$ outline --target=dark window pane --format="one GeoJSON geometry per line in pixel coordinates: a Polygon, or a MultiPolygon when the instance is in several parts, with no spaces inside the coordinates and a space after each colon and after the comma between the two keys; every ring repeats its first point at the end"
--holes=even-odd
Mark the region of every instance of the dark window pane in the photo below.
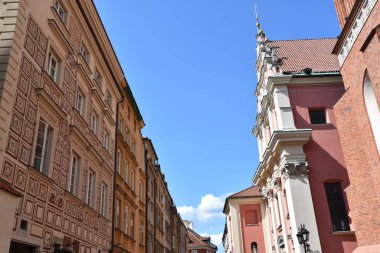
{"type": "Polygon", "coordinates": [[[334,232],[335,231],[348,231],[350,230],[347,213],[341,188],[340,183],[326,183],[325,186],[330,213],[331,218],[334,232]]]}
{"type": "Polygon", "coordinates": [[[320,109],[318,110],[309,110],[310,120],[311,124],[326,124],[325,110],[324,109],[320,109]]]}

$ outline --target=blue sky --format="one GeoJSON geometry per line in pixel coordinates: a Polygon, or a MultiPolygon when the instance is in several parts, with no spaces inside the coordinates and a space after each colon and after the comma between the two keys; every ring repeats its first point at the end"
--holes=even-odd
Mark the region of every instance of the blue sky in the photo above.
{"type": "MultiPolygon", "coordinates": [[[[254,92],[257,79],[255,73],[255,64],[256,30],[253,0],[115,0],[111,1],[94,0],[147,126],[143,130],[144,136],[150,137],[154,144],[172,196],[183,217],[193,220],[195,229],[198,233],[211,235],[217,244],[224,227],[224,217],[222,212],[225,196],[239,191],[251,185],[251,180],[258,163],[257,143],[251,132],[255,123],[256,109],[254,92]]],[[[339,36],[339,28],[332,0],[312,0],[308,1],[294,0],[257,0],[259,16],[264,30],[271,40],[334,37],[339,36]]]]}

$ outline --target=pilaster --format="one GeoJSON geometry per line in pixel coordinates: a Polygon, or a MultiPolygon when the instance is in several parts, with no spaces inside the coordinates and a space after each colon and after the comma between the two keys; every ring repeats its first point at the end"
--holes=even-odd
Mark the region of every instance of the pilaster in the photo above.
{"type": "Polygon", "coordinates": [[[310,231],[310,237],[309,241],[310,247],[313,252],[321,252],[321,248],[317,225],[314,210],[308,176],[308,166],[307,162],[303,162],[299,163],[287,163],[281,168],[281,172],[284,179],[284,187],[287,193],[287,200],[289,209],[290,221],[292,229],[292,236],[295,248],[295,253],[299,253],[303,252],[302,247],[298,242],[297,237],[298,228],[299,228],[301,224],[305,224],[306,229],[310,231]]]}

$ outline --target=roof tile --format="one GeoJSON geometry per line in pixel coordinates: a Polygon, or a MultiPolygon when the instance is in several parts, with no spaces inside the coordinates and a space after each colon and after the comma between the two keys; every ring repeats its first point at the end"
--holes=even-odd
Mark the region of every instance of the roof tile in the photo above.
{"type": "Polygon", "coordinates": [[[292,40],[281,40],[268,42],[268,46],[277,49],[277,56],[282,62],[282,66],[283,72],[289,72],[293,73],[302,71],[304,69],[309,68],[313,70],[313,72],[330,72],[339,71],[340,69],[339,61],[337,56],[332,54],[332,51],[336,43],[337,39],[333,38],[327,38],[323,39],[314,39],[292,40]]]}

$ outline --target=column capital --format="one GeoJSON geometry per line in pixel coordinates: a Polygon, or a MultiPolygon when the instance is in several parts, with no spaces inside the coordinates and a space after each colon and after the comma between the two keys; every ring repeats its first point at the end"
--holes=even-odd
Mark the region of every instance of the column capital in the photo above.
{"type": "Polygon", "coordinates": [[[306,162],[302,162],[300,163],[286,163],[282,169],[281,170],[281,174],[286,178],[300,176],[307,176],[308,174],[309,169],[308,168],[308,163],[306,162]]]}

